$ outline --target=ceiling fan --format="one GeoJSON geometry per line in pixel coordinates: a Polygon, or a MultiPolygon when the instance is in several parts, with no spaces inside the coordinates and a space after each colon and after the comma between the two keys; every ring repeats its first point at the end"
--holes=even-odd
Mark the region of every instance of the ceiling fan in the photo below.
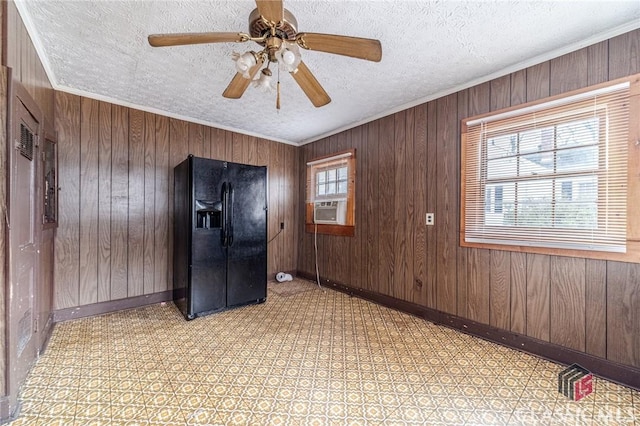
{"type": "MultiPolygon", "coordinates": [[[[256,0],[257,9],[253,10],[249,17],[249,33],[219,32],[163,34],[148,35],[149,45],[156,47],[229,42],[243,43],[249,41],[257,42],[263,49],[259,51],[250,51],[243,54],[234,53],[233,57],[237,72],[222,95],[227,98],[239,99],[262,68],[261,75],[255,82],[257,87],[268,90],[272,88],[270,64],[275,63],[283,70],[290,73],[315,107],[322,107],[332,100],[301,59],[300,48],[347,56],[377,62],[381,61],[382,51],[379,40],[329,34],[297,32],[297,22],[293,14],[283,7],[283,0],[256,0]]],[[[276,106],[280,106],[279,80],[277,84],[278,94],[276,106]]]]}

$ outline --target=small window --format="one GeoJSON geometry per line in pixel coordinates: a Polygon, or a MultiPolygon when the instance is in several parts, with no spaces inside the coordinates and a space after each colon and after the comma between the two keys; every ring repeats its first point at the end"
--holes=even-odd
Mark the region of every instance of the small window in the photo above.
{"type": "Polygon", "coordinates": [[[317,158],[307,162],[307,194],[306,231],[334,235],[353,236],[355,221],[354,217],[355,205],[354,197],[355,189],[355,150],[350,150],[323,157],[317,158]]]}
{"type": "Polygon", "coordinates": [[[315,172],[315,197],[317,200],[325,198],[341,198],[346,199],[348,194],[348,165],[344,165],[330,166],[323,169],[317,169],[315,172]]]}
{"type": "MultiPolygon", "coordinates": [[[[638,220],[627,214],[627,208],[639,197],[628,188],[628,162],[630,145],[630,91],[633,83],[626,79],[609,84],[466,120],[462,124],[463,179],[462,184],[462,222],[461,245],[558,254],[590,256],[581,251],[607,253],[628,253],[628,241],[636,239],[628,234],[628,222],[638,220]]],[[[633,84],[639,85],[637,76],[633,84]]],[[[594,257],[609,258],[604,255],[594,257]]]]}

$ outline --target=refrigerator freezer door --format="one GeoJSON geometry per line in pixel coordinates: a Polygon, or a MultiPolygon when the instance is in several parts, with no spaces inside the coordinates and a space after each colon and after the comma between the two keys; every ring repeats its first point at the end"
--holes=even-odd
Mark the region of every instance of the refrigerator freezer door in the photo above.
{"type": "Polygon", "coordinates": [[[190,308],[189,313],[192,318],[201,314],[226,308],[226,253],[221,244],[221,226],[223,186],[225,170],[225,162],[201,158],[191,157],[193,190],[192,219],[191,271],[190,290],[188,296],[190,308]]]}
{"type": "Polygon", "coordinates": [[[233,193],[231,197],[230,214],[233,220],[231,225],[228,252],[227,292],[227,305],[232,306],[255,302],[261,302],[266,299],[267,253],[266,241],[267,237],[266,182],[266,167],[261,167],[230,163],[227,178],[232,184],[233,193]]]}

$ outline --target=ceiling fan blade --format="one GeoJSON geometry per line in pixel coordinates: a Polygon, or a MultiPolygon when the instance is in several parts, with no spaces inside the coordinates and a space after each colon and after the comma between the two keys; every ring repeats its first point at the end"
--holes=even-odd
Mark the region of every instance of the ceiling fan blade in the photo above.
{"type": "Polygon", "coordinates": [[[282,0],[256,0],[256,4],[259,12],[266,20],[276,23],[283,21],[284,12],[282,0]]]}
{"type": "Polygon", "coordinates": [[[249,72],[250,78],[248,79],[243,77],[242,73],[236,73],[235,75],[223,93],[224,97],[232,99],[239,99],[244,93],[263,64],[262,58],[259,58],[256,64],[251,68],[249,72]]]}
{"type": "Polygon", "coordinates": [[[331,98],[329,96],[311,72],[304,62],[301,61],[296,72],[291,74],[315,107],[321,107],[331,102],[331,98]]]}
{"type": "Polygon", "coordinates": [[[205,33],[186,33],[164,34],[155,34],[147,36],[150,46],[159,47],[185,45],[208,43],[233,42],[242,42],[246,40],[243,34],[230,32],[209,32],[205,33]]]}
{"type": "Polygon", "coordinates": [[[338,35],[315,33],[300,33],[295,37],[301,47],[311,50],[319,51],[347,56],[377,62],[381,61],[382,53],[381,44],[379,40],[338,35]]]}

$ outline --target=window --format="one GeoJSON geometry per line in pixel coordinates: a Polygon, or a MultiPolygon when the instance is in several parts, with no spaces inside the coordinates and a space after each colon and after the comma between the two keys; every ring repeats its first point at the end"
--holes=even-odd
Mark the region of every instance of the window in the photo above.
{"type": "MultiPolygon", "coordinates": [[[[597,228],[598,198],[597,184],[599,171],[606,161],[603,157],[607,155],[606,137],[600,137],[605,131],[606,118],[597,116],[585,118],[567,116],[562,123],[553,123],[537,129],[515,130],[493,133],[486,132],[485,186],[487,191],[494,191],[493,212],[501,214],[485,217],[485,224],[520,227],[543,226],[554,228],[597,228]],[[572,199],[572,185],[579,184],[591,184],[591,190],[578,199],[572,199]],[[507,198],[503,199],[505,187],[507,198]]],[[[623,170],[618,170],[624,178],[623,170]]]]}
{"type": "Polygon", "coordinates": [[[586,252],[601,253],[591,257],[628,259],[629,244],[633,245],[632,253],[638,238],[627,231],[637,229],[635,215],[627,215],[627,209],[638,196],[628,185],[638,185],[629,178],[629,170],[633,170],[630,156],[632,132],[638,132],[638,121],[630,119],[630,109],[638,109],[638,95],[634,96],[635,102],[631,102],[631,85],[638,85],[638,76],[628,79],[498,112],[464,120],[462,124],[462,140],[461,245],[590,257],[586,252]]]}
{"type": "Polygon", "coordinates": [[[354,199],[355,187],[355,150],[347,150],[330,156],[313,159],[307,163],[307,192],[306,231],[333,235],[354,236],[354,215],[355,203],[354,199]]]}
{"type": "Polygon", "coordinates": [[[314,171],[315,187],[315,200],[326,198],[340,198],[346,200],[347,196],[348,170],[348,166],[340,164],[338,165],[334,165],[323,168],[319,168],[314,171]]]}

